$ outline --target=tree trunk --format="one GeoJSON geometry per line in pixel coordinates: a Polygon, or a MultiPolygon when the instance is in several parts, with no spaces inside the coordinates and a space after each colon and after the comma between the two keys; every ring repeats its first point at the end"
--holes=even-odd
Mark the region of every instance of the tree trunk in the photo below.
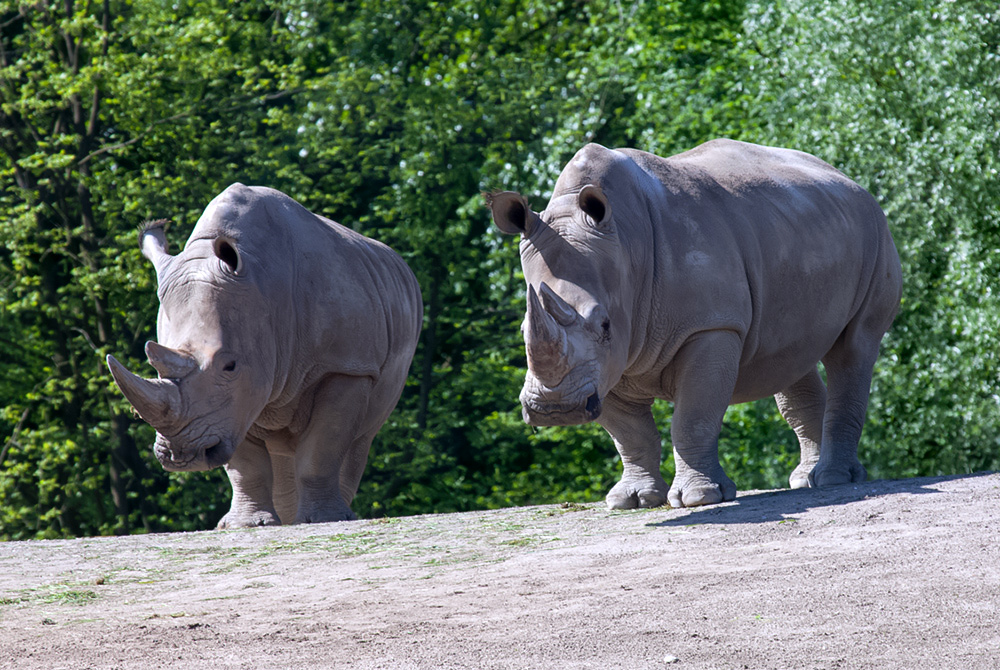
{"type": "Polygon", "coordinates": [[[427,322],[423,335],[424,341],[421,371],[419,408],[418,406],[417,423],[420,429],[425,429],[427,425],[429,401],[430,393],[433,387],[433,371],[437,345],[437,324],[440,307],[440,278],[438,272],[433,272],[430,278],[431,282],[429,288],[428,303],[426,312],[427,322]]]}

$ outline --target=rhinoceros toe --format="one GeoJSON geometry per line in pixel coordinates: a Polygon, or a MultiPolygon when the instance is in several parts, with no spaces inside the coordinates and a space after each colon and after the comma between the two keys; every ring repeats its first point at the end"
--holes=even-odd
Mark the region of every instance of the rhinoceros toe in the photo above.
{"type": "Polygon", "coordinates": [[[839,462],[831,460],[825,460],[821,458],[809,476],[809,483],[811,487],[833,486],[843,484],[862,482],[867,479],[867,471],[856,457],[852,459],[839,462]]]}
{"type": "Polygon", "coordinates": [[[699,473],[695,473],[688,476],[676,476],[668,494],[669,503],[674,508],[710,505],[735,499],[737,490],[735,484],[720,469],[720,473],[713,479],[699,473]]]}
{"type": "Polygon", "coordinates": [[[321,523],[356,520],[357,516],[345,502],[339,500],[331,502],[300,505],[296,518],[296,523],[321,523]]]}
{"type": "Polygon", "coordinates": [[[789,485],[791,489],[807,488],[811,487],[810,478],[811,473],[816,464],[815,460],[808,462],[803,462],[798,465],[789,476],[789,485]]]}
{"type": "Polygon", "coordinates": [[[622,509],[651,508],[660,506],[666,503],[668,486],[661,478],[658,482],[652,478],[637,478],[627,479],[623,478],[606,496],[606,503],[609,509],[622,509]]]}
{"type": "Polygon", "coordinates": [[[231,511],[224,516],[217,524],[217,529],[250,528],[264,526],[271,526],[282,525],[276,513],[264,510],[249,513],[235,513],[231,511]]]}

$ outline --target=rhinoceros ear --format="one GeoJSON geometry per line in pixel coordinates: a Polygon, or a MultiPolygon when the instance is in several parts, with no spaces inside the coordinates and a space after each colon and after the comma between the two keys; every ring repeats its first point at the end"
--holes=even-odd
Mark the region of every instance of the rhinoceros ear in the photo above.
{"type": "Polygon", "coordinates": [[[158,220],[145,223],[140,231],[139,242],[143,255],[152,262],[159,276],[163,267],[172,257],[168,254],[168,245],[165,235],[166,220],[158,220]]]}
{"type": "Polygon", "coordinates": [[[593,224],[599,228],[604,228],[610,224],[612,212],[608,199],[599,186],[588,184],[581,189],[578,199],[578,203],[581,209],[590,219],[593,224]]]}
{"type": "Polygon", "coordinates": [[[495,225],[505,234],[517,234],[530,235],[538,218],[537,214],[531,210],[525,198],[518,193],[509,191],[504,191],[484,194],[486,204],[490,207],[495,225]]]}
{"type": "Polygon", "coordinates": [[[220,266],[223,270],[235,275],[241,275],[243,268],[242,258],[234,241],[224,237],[215,238],[213,245],[213,249],[216,256],[220,261],[220,266]]]}

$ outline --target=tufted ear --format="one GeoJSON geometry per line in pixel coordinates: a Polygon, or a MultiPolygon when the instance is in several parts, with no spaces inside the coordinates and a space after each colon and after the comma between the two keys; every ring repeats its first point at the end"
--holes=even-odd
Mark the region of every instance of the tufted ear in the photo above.
{"type": "Polygon", "coordinates": [[[153,264],[158,276],[162,274],[162,269],[172,258],[168,252],[168,245],[165,235],[165,228],[168,220],[158,220],[145,223],[140,231],[139,242],[142,253],[153,264]]]}
{"type": "Polygon", "coordinates": [[[522,234],[526,236],[530,235],[539,216],[531,210],[525,198],[518,193],[509,191],[502,192],[484,193],[484,199],[491,210],[494,223],[504,234],[522,234]]]}
{"type": "Polygon", "coordinates": [[[595,185],[588,184],[581,189],[578,199],[578,204],[581,209],[590,219],[595,226],[599,228],[603,228],[610,224],[612,214],[610,203],[600,187],[595,185]]]}
{"type": "Polygon", "coordinates": [[[213,243],[213,250],[216,256],[220,261],[220,267],[231,274],[238,276],[242,274],[243,267],[242,258],[234,241],[226,237],[217,237],[213,243]]]}

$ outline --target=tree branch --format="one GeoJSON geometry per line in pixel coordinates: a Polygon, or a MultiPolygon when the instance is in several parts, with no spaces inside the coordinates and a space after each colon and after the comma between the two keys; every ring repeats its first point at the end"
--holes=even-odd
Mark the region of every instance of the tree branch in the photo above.
{"type": "Polygon", "coordinates": [[[10,437],[6,440],[2,450],[0,450],[0,466],[1,468],[11,445],[15,443],[16,438],[27,418],[31,408],[26,408],[23,412],[10,437]]]}
{"type": "Polygon", "coordinates": [[[190,111],[181,113],[153,122],[144,130],[134,137],[126,141],[104,146],[80,159],[77,164],[82,165],[103,154],[123,148],[127,147],[140,141],[150,134],[155,127],[184,118],[192,116],[194,114],[190,111]]]}
{"type": "MultiPolygon", "coordinates": [[[[90,153],[79,160],[76,165],[82,165],[103,154],[130,146],[142,140],[147,136],[158,126],[195,115],[195,111],[187,111],[155,121],[147,126],[143,131],[131,139],[121,142],[104,146],[97,150],[90,153]]],[[[218,110],[220,112],[226,112],[236,110],[247,106],[255,100],[267,102],[279,100],[314,89],[306,88],[298,88],[271,93],[245,100],[230,107],[218,110]]]]}

